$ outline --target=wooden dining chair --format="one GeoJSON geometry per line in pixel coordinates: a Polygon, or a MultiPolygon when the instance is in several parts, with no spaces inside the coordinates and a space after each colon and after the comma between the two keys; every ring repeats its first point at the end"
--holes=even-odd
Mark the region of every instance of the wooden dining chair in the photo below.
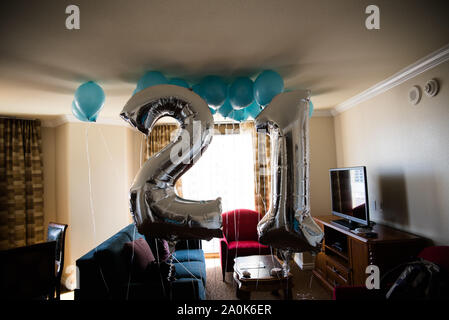
{"type": "Polygon", "coordinates": [[[67,224],[62,224],[50,222],[48,226],[47,237],[47,241],[56,241],[56,247],[55,258],[56,270],[55,283],[56,299],[60,300],[61,283],[61,279],[64,268],[64,258],[65,240],[66,230],[68,226],[67,224]]]}

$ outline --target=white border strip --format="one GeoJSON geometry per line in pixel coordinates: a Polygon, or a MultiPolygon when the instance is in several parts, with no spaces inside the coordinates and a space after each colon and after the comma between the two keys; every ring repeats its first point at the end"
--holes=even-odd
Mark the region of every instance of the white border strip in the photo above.
{"type": "Polygon", "coordinates": [[[415,62],[392,76],[349,99],[337,105],[332,111],[332,115],[336,115],[353,107],[360,103],[384,92],[416,76],[428,70],[433,68],[446,61],[449,60],[449,44],[415,62]]]}

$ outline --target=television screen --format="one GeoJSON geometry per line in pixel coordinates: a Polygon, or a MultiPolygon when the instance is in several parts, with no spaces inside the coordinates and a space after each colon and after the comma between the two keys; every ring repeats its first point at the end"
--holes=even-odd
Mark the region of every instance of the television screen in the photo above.
{"type": "Polygon", "coordinates": [[[332,202],[332,213],[355,222],[366,224],[369,224],[368,209],[367,184],[366,181],[366,167],[356,167],[352,168],[330,169],[331,192],[332,202]]]}

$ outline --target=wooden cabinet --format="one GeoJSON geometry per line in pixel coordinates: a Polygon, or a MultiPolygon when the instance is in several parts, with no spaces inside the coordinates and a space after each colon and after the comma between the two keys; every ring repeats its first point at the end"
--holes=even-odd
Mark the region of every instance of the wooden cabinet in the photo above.
{"type": "Polygon", "coordinates": [[[401,231],[379,224],[373,225],[373,231],[377,233],[377,238],[368,238],[354,233],[341,227],[332,223],[332,220],[340,219],[335,216],[319,216],[314,218],[324,232],[324,238],[321,252],[317,255],[313,272],[314,276],[328,289],[331,290],[338,285],[364,285],[368,275],[365,272],[367,266],[372,264],[378,266],[380,271],[380,276],[399,264],[418,254],[426,245],[425,239],[412,234],[401,231]]]}

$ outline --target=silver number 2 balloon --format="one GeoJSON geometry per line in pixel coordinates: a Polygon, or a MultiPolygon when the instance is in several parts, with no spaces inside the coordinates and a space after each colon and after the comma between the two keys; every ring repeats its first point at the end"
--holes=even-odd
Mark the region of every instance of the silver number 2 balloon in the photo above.
{"type": "Polygon", "coordinates": [[[265,132],[269,135],[271,146],[271,203],[269,211],[261,220],[258,225],[259,242],[290,252],[317,251],[323,237],[323,233],[310,215],[309,192],[309,154],[308,133],[309,105],[310,91],[298,90],[279,94],[272,101],[256,118],[256,127],[259,135],[265,142],[265,132]]]}
{"type": "Polygon", "coordinates": [[[147,88],[135,94],[127,103],[120,114],[122,118],[143,133],[149,135],[156,121],[165,116],[173,117],[179,122],[180,126],[177,137],[168,145],[158,153],[149,158],[140,169],[130,189],[130,209],[139,232],[145,235],[171,240],[184,239],[209,239],[222,236],[221,199],[206,201],[196,201],[183,199],[176,194],[174,187],[176,182],[193,164],[201,155],[210,143],[213,136],[213,118],[206,102],[195,93],[186,88],[170,85],[159,85],[147,88]]]}

